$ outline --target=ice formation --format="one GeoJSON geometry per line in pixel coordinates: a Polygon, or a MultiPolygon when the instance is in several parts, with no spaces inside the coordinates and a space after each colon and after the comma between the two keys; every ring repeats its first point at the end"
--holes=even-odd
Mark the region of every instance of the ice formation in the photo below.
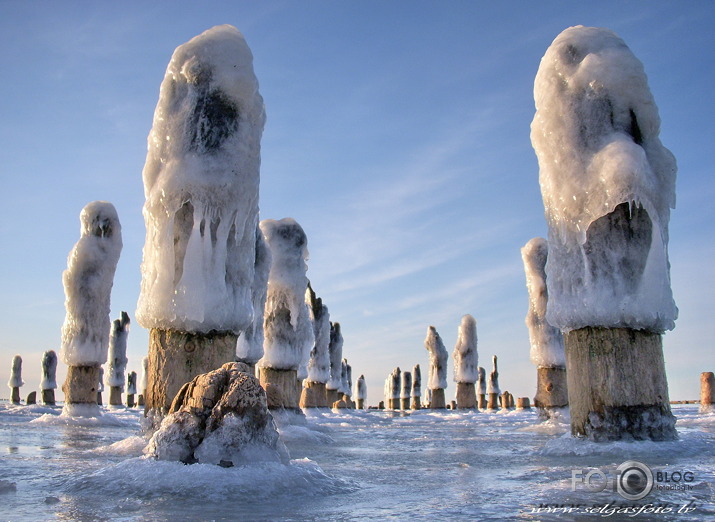
{"type": "Polygon", "coordinates": [[[501,392],[498,381],[497,357],[495,354],[492,359],[493,361],[493,370],[490,374],[487,382],[487,386],[486,391],[488,395],[493,393],[500,394],[501,392]]]}
{"type": "Polygon", "coordinates": [[[110,296],[115,272],[122,247],[121,227],[115,208],[110,202],[96,201],[86,205],[80,213],[81,235],[68,257],[68,267],[63,274],[66,315],[62,330],[60,357],[67,366],[97,366],[106,362],[110,321],[110,296]]]}
{"type": "Polygon", "coordinates": [[[24,382],[21,375],[22,373],[22,359],[20,355],[16,355],[13,357],[10,377],[8,383],[8,388],[18,388],[23,386],[24,382]]]}
{"type": "Polygon", "coordinates": [[[430,364],[429,369],[428,388],[433,389],[446,389],[447,385],[447,364],[448,354],[441,338],[437,332],[434,326],[429,326],[426,338],[424,342],[425,347],[429,353],[430,364]]]}
{"type": "Polygon", "coordinates": [[[354,395],[357,400],[367,400],[367,390],[366,383],[364,375],[360,375],[355,384],[354,395]]]}
{"type": "Polygon", "coordinates": [[[475,383],[478,377],[477,371],[478,363],[477,338],[476,321],[473,316],[467,314],[462,317],[460,326],[458,330],[458,337],[453,354],[454,362],[454,381],[458,383],[467,383],[471,384],[475,383]]]}
{"type": "Polygon", "coordinates": [[[126,390],[127,395],[133,395],[137,394],[137,376],[136,372],[132,371],[127,376],[127,392],[126,390]]]}
{"type": "Polygon", "coordinates": [[[148,356],[145,356],[142,360],[142,370],[139,383],[139,393],[144,394],[147,388],[148,380],[148,365],[149,363],[148,356]]]}
{"type": "Polygon", "coordinates": [[[239,333],[248,328],[254,315],[251,291],[254,279],[259,187],[260,144],[265,118],[264,105],[252,67],[253,56],[241,33],[229,24],[211,28],[175,50],[166,71],[148,140],[148,150],[143,176],[146,201],[143,210],[147,230],[142,267],[142,281],[136,316],[142,327],[207,333],[212,330],[239,333]]]}
{"type": "Polygon", "coordinates": [[[484,367],[478,367],[478,377],[476,385],[476,395],[484,395],[487,393],[486,374],[484,367]]]}
{"type": "Polygon", "coordinates": [[[421,370],[419,364],[413,367],[412,374],[412,382],[411,397],[421,397],[421,370]]]}
{"type": "Polygon", "coordinates": [[[252,287],[253,318],[251,323],[238,337],[236,349],[236,360],[253,365],[263,357],[264,332],[263,327],[265,302],[266,302],[268,278],[272,259],[270,251],[261,231],[257,225],[256,234],[254,273],[252,287]]]}
{"type": "Polygon", "coordinates": [[[326,385],[326,389],[333,390],[339,390],[341,383],[341,368],[343,341],[340,325],[337,321],[331,324],[329,351],[330,365],[330,378],[326,385]]]}
{"type": "Polygon", "coordinates": [[[410,399],[411,395],[412,387],[412,374],[408,371],[403,371],[401,378],[401,388],[400,399],[410,399]]]}
{"type": "Polygon", "coordinates": [[[49,350],[44,352],[41,365],[42,367],[42,374],[40,386],[40,390],[52,390],[57,389],[56,376],[57,360],[57,356],[54,350],[49,350]]]}
{"type": "Polygon", "coordinates": [[[305,294],[308,282],[306,275],[307,267],[306,260],[308,256],[307,237],[299,224],[291,218],[279,220],[262,220],[260,226],[271,252],[272,260],[269,277],[264,320],[264,355],[258,366],[284,370],[297,370],[301,363],[306,363],[315,340],[308,307],[305,302],[305,294]]]}
{"type": "Polygon", "coordinates": [[[529,333],[531,349],[530,354],[532,363],[538,367],[565,367],[565,360],[563,336],[560,330],[550,325],[546,319],[548,296],[545,267],[547,262],[548,252],[548,242],[543,238],[536,237],[530,240],[521,250],[526,277],[526,281],[529,297],[529,309],[525,320],[529,333]]]}
{"type": "Polygon", "coordinates": [[[343,358],[341,364],[341,383],[338,389],[339,393],[349,396],[352,394],[351,387],[352,386],[351,379],[351,368],[347,361],[347,359],[343,358]]]}
{"type": "Polygon", "coordinates": [[[125,373],[128,360],[126,354],[130,320],[128,314],[122,310],[120,319],[115,319],[112,324],[109,345],[108,370],[105,381],[106,385],[112,387],[119,387],[123,392],[125,381],[125,373]]]}
{"type": "Polygon", "coordinates": [[[323,383],[327,383],[330,378],[330,354],[329,350],[331,329],[330,322],[330,317],[327,306],[322,304],[322,299],[318,298],[309,283],[306,293],[306,302],[309,308],[311,322],[313,327],[315,343],[310,352],[310,357],[307,368],[307,380],[311,382],[323,383]]]}
{"type": "Polygon", "coordinates": [[[623,327],[660,332],[673,328],[677,313],[671,290],[667,249],[670,208],[675,206],[676,161],[659,140],[659,116],[642,64],[619,37],[609,30],[579,26],[566,29],[556,38],[542,58],[534,86],[536,113],[532,124],[531,139],[540,165],[540,182],[549,232],[549,253],[546,268],[549,295],[547,321],[564,332],[588,326],[623,327]]]}

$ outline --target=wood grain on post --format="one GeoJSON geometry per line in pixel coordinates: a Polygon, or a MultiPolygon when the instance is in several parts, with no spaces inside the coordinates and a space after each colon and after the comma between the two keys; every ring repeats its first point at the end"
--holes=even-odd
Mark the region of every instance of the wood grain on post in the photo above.
{"type": "Polygon", "coordinates": [[[100,370],[100,366],[69,366],[66,379],[62,387],[65,397],[65,403],[74,404],[96,404],[100,370]]]}

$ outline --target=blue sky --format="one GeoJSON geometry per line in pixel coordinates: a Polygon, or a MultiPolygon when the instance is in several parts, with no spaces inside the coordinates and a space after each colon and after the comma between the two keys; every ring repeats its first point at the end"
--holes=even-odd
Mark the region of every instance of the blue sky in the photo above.
{"type": "MultiPolygon", "coordinates": [[[[79,236],[79,211],[91,200],[109,200],[116,206],[123,228],[124,247],[116,275],[112,299],[112,319],[125,309],[133,317],[139,290],[141,253],[144,240],[142,167],[160,83],[173,49],[213,25],[228,23],[240,28],[251,48],[268,118],[262,141],[261,218],[294,217],[309,235],[309,279],[342,328],[354,378],[366,374],[370,404],[381,399],[384,379],[393,367],[428,366],[423,342],[429,325],[435,325],[451,355],[463,313],[477,318],[480,364],[489,369],[491,354],[499,355],[501,387],[518,396],[534,396],[536,371],[529,361],[528,333],[524,324],[527,296],[519,249],[533,236],[546,236],[536,159],[528,135],[534,112],[533,79],[546,48],[563,29],[573,25],[608,27],[619,34],[644,64],[662,119],[661,139],[678,159],[677,204],[669,225],[672,286],[681,316],[663,343],[672,399],[698,398],[700,372],[715,370],[715,353],[712,333],[715,243],[713,222],[715,113],[712,86],[715,82],[715,3],[710,1],[498,2],[345,1],[341,2],[20,2],[0,0],[0,64],[0,175],[4,194],[0,215],[0,382],[7,383],[13,354],[24,356],[22,397],[39,386],[41,352],[58,348],[65,303],[61,280],[67,256],[79,236]]],[[[139,370],[149,336],[134,320],[129,339],[129,370],[139,370]]],[[[454,397],[450,359],[448,398],[454,397]]],[[[57,382],[61,385],[66,369],[60,363],[57,382]]],[[[0,397],[10,397],[3,385],[0,397]]]]}

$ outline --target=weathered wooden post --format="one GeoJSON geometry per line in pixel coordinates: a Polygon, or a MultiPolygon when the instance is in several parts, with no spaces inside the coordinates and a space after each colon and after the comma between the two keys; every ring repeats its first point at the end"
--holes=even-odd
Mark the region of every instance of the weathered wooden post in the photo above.
{"type": "Polygon", "coordinates": [[[207,373],[235,360],[238,334],[248,329],[254,316],[252,290],[255,272],[261,137],[265,119],[264,107],[252,65],[253,57],[241,33],[233,26],[223,25],[208,30],[176,49],[166,71],[148,140],[148,151],[143,177],[146,200],[143,211],[147,230],[142,267],[142,284],[136,315],[139,324],[150,330],[149,365],[145,412],[164,415],[180,388],[199,374],[207,373]]]}
{"type": "Polygon", "coordinates": [[[127,374],[127,396],[126,403],[127,407],[132,408],[135,406],[135,397],[137,393],[137,376],[136,372],[132,371],[127,374]]]}
{"type": "Polygon", "coordinates": [[[356,396],[357,409],[361,410],[366,409],[367,391],[366,383],[364,375],[360,375],[356,382],[355,387],[355,391],[354,395],[356,396]]]}
{"type": "Polygon", "coordinates": [[[54,350],[49,350],[44,352],[41,365],[42,365],[42,376],[40,385],[42,402],[46,405],[54,406],[56,404],[55,393],[54,391],[57,387],[56,378],[57,356],[54,350]]]}
{"type": "Polygon", "coordinates": [[[529,409],[531,408],[530,403],[530,401],[528,397],[518,397],[516,401],[516,408],[519,409],[529,409]]]}
{"type": "Polygon", "coordinates": [[[110,298],[114,275],[122,247],[121,226],[114,206],[109,202],[95,201],[85,206],[80,214],[81,236],[68,257],[68,267],[63,274],[66,314],[62,329],[60,359],[69,367],[63,389],[65,400],[62,414],[73,416],[96,416],[100,414],[97,402],[97,395],[100,367],[107,359],[110,324],[110,298]]]}
{"type": "Polygon", "coordinates": [[[715,374],[712,372],[703,372],[701,375],[700,413],[705,413],[712,412],[714,408],[713,405],[715,402],[715,374]]]}
{"type": "Polygon", "coordinates": [[[492,410],[499,408],[499,396],[501,392],[498,381],[497,356],[493,354],[492,362],[493,360],[493,369],[489,377],[486,390],[488,398],[487,409],[492,410]]]}
{"type": "Polygon", "coordinates": [[[447,381],[446,376],[448,355],[441,338],[437,332],[434,326],[429,326],[426,338],[424,344],[429,354],[430,364],[429,371],[428,387],[431,391],[430,409],[446,409],[445,390],[447,386],[447,381]]]}
{"type": "Polygon", "coordinates": [[[531,361],[537,368],[537,391],[534,402],[541,416],[549,418],[557,411],[568,406],[568,395],[563,337],[560,330],[550,325],[546,319],[548,296],[545,270],[548,254],[548,242],[542,238],[532,238],[521,250],[524,266],[529,297],[529,306],[525,321],[529,332],[531,361]]]}
{"type": "Polygon", "coordinates": [[[12,360],[11,373],[10,378],[8,382],[8,386],[11,390],[11,404],[21,404],[20,392],[19,390],[24,384],[21,374],[22,374],[22,359],[20,355],[15,355],[12,360]]]}
{"type": "Polygon", "coordinates": [[[549,233],[549,250],[546,268],[548,292],[547,321],[564,332],[571,427],[573,435],[597,441],[628,439],[672,440],[677,437],[674,418],[670,410],[661,334],[673,328],[678,313],[671,292],[667,249],[669,216],[675,202],[675,159],[658,139],[660,121],[643,67],[622,40],[610,30],[578,26],[566,29],[555,39],[542,60],[535,81],[536,114],[532,126],[532,143],[539,159],[541,187],[549,233]]]}
{"type": "Polygon", "coordinates": [[[331,324],[329,348],[330,368],[330,377],[326,385],[326,396],[328,405],[330,406],[339,399],[338,392],[341,386],[342,380],[341,376],[342,370],[342,358],[343,338],[341,332],[341,328],[339,322],[332,322],[331,324]]]}
{"type": "Polygon", "coordinates": [[[476,388],[476,392],[478,399],[478,409],[483,410],[487,408],[486,391],[487,386],[486,381],[486,373],[484,367],[478,367],[478,376],[476,388]]]}
{"type": "Polygon", "coordinates": [[[259,377],[261,384],[266,390],[269,409],[280,409],[299,410],[300,395],[297,390],[298,368],[306,358],[315,341],[308,307],[304,301],[308,282],[306,275],[307,267],[307,238],[301,226],[291,218],[279,220],[263,220],[260,225],[272,256],[272,263],[269,276],[264,322],[264,356],[258,363],[259,377]]]}
{"type": "Polygon", "coordinates": [[[476,319],[468,314],[462,317],[460,326],[458,330],[458,338],[453,352],[454,364],[454,380],[457,384],[456,402],[458,409],[477,409],[477,402],[475,384],[478,378],[478,361],[476,319]]]}
{"type": "Polygon", "coordinates": [[[386,384],[386,400],[388,409],[396,410],[400,410],[401,377],[401,371],[399,367],[396,367],[388,377],[386,384]]]}
{"type": "Polygon", "coordinates": [[[110,393],[109,406],[122,406],[123,404],[121,395],[124,391],[125,381],[125,374],[128,361],[126,354],[130,320],[128,314],[122,310],[120,319],[115,319],[112,324],[109,341],[108,358],[108,368],[105,384],[109,387],[110,393]]]}
{"type": "Polygon", "coordinates": [[[419,364],[418,364],[413,367],[412,373],[413,379],[412,378],[411,401],[411,406],[410,404],[412,410],[417,410],[421,409],[421,370],[419,364]]]}
{"type": "Polygon", "coordinates": [[[306,302],[309,308],[311,322],[313,329],[315,341],[310,353],[310,357],[307,368],[308,375],[305,382],[300,401],[300,408],[311,408],[315,407],[324,408],[328,407],[326,388],[326,384],[330,378],[330,353],[329,349],[330,341],[330,317],[328,309],[316,295],[309,282],[306,294],[306,302]]]}
{"type": "Polygon", "coordinates": [[[412,374],[408,371],[403,371],[401,377],[400,409],[405,410],[410,410],[410,401],[412,386],[412,374]]]}

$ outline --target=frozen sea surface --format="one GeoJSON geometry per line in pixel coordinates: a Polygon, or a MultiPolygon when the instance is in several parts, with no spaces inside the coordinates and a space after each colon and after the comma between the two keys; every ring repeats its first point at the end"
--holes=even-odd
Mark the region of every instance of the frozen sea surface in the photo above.
{"type": "Polygon", "coordinates": [[[680,441],[594,444],[570,438],[566,423],[540,421],[533,410],[504,413],[468,412],[308,411],[305,420],[286,413],[275,418],[292,458],[290,465],[268,464],[231,468],[152,461],[141,456],[146,441],[139,426],[142,416],[138,410],[108,409],[100,419],[67,419],[60,416],[61,408],[12,406],[0,401],[0,449],[3,453],[0,474],[0,520],[407,520],[585,520],[703,520],[715,518],[715,415],[701,416],[694,405],[674,405],[680,441]],[[690,472],[691,482],[659,482],[649,495],[638,501],[628,501],[609,488],[597,493],[578,483],[572,491],[573,470],[584,475],[596,468],[610,478],[616,467],[628,459],[642,462],[661,475],[690,472]],[[649,506],[634,516],[615,512],[621,506],[649,506]],[[583,509],[596,505],[602,511],[586,516],[583,509]],[[685,504],[693,511],[676,513],[685,504]],[[653,513],[658,506],[671,512],[653,513]],[[673,485],[686,486],[684,490],[672,490],[673,485]],[[580,514],[571,507],[580,504],[580,514]]]}

